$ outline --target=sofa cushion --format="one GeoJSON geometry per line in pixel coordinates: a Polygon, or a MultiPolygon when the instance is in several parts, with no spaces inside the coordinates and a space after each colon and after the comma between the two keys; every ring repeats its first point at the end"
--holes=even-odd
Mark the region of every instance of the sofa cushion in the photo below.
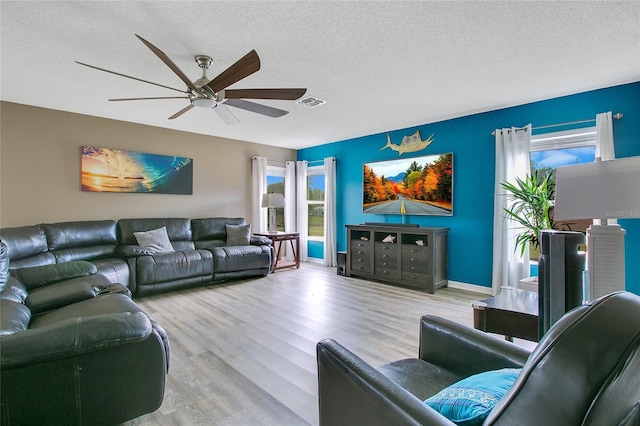
{"type": "Polygon", "coordinates": [[[48,252],[47,242],[45,234],[42,228],[38,226],[21,226],[23,227],[6,228],[0,229],[0,239],[7,245],[9,258],[11,259],[10,269],[24,267],[37,266],[51,264],[55,263],[55,258],[52,253],[48,252]]]}
{"type": "Polygon", "coordinates": [[[43,286],[63,280],[79,277],[83,277],[96,274],[98,268],[91,263],[86,261],[75,261],[60,264],[48,265],[13,270],[11,274],[24,283],[28,290],[43,286]]]}
{"type": "Polygon", "coordinates": [[[48,223],[40,224],[46,235],[48,247],[50,251],[79,247],[83,247],[105,245],[116,245],[116,225],[114,220],[103,220],[101,221],[80,221],[70,222],[48,223]]]}
{"type": "Polygon", "coordinates": [[[39,313],[58,308],[90,298],[96,297],[96,293],[90,282],[75,279],[61,282],[38,288],[30,292],[25,302],[34,315],[39,313]]]}
{"type": "Polygon", "coordinates": [[[160,228],[142,232],[134,232],[133,234],[139,246],[143,247],[148,254],[152,254],[172,252],[174,251],[168,236],[166,227],[162,227],[160,228]]]}
{"type": "Polygon", "coordinates": [[[219,240],[226,241],[226,225],[246,225],[245,219],[241,218],[215,217],[217,218],[208,218],[192,219],[191,223],[192,225],[193,238],[195,241],[210,240],[219,240]]]}
{"type": "Polygon", "coordinates": [[[227,234],[226,243],[227,246],[243,246],[250,244],[251,224],[241,225],[225,225],[227,234]]]}
{"type": "Polygon", "coordinates": [[[425,403],[458,425],[481,425],[488,415],[498,402],[508,391],[522,370],[507,368],[505,369],[483,372],[461,380],[442,390],[435,395],[425,400],[425,403]]]}
{"type": "Polygon", "coordinates": [[[204,250],[185,250],[183,251],[178,251],[138,257],[136,261],[136,281],[138,286],[154,284],[160,283],[192,277],[207,277],[212,280],[213,272],[213,256],[211,252],[204,250]]]}
{"type": "Polygon", "coordinates": [[[25,301],[28,294],[26,287],[23,283],[14,277],[10,276],[7,283],[4,288],[0,294],[0,299],[4,299],[13,301],[19,303],[23,304],[25,301]]]}
{"type": "Polygon", "coordinates": [[[0,302],[0,335],[7,335],[26,330],[28,328],[31,317],[31,313],[28,307],[20,303],[5,299],[1,299],[0,302]]]}
{"type": "Polygon", "coordinates": [[[165,227],[169,238],[175,250],[183,249],[182,245],[177,247],[176,242],[185,242],[191,243],[191,223],[190,219],[184,218],[137,218],[133,219],[120,219],[117,223],[118,245],[135,245],[137,242],[133,234],[135,232],[142,232],[165,227]]]}
{"type": "Polygon", "coordinates": [[[216,247],[211,250],[214,256],[214,270],[216,274],[239,271],[264,269],[265,268],[270,268],[271,264],[271,257],[270,248],[266,246],[229,246],[225,247],[216,247]]]}

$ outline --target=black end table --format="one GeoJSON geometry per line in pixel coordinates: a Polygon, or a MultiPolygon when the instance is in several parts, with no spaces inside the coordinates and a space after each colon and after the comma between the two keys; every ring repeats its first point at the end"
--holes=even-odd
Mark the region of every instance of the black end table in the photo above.
{"type": "Polygon", "coordinates": [[[487,332],[505,335],[506,339],[510,341],[515,337],[537,342],[539,340],[538,333],[538,296],[536,292],[518,289],[514,287],[503,287],[498,295],[482,300],[473,302],[472,306],[474,310],[474,328],[487,332]]]}

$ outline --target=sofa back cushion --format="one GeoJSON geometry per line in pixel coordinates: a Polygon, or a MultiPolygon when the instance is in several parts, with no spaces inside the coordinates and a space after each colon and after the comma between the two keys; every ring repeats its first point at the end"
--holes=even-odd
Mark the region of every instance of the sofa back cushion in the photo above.
{"type": "Polygon", "coordinates": [[[116,222],[111,220],[104,220],[100,221],[85,221],[50,223],[40,224],[45,233],[49,250],[56,259],[57,263],[61,263],[79,260],[89,260],[116,256],[116,222]]]}
{"type": "Polygon", "coordinates": [[[246,222],[244,218],[236,218],[219,217],[215,218],[206,218],[194,219],[191,221],[193,234],[193,240],[197,242],[202,242],[206,241],[213,242],[218,242],[218,244],[214,244],[214,246],[219,245],[221,246],[226,245],[227,236],[226,229],[226,225],[236,225],[234,226],[246,225],[246,222]]]}
{"type": "Polygon", "coordinates": [[[137,241],[133,233],[136,232],[143,232],[165,227],[172,246],[176,251],[194,249],[195,247],[192,239],[191,224],[191,220],[186,218],[137,218],[133,219],[120,219],[117,223],[117,239],[119,244],[124,245],[138,245],[137,241]]]}
{"type": "Polygon", "coordinates": [[[40,226],[35,225],[33,226],[26,226],[0,229],[0,238],[7,246],[11,269],[25,267],[38,266],[52,264],[56,262],[54,255],[48,251],[47,241],[44,231],[40,226]]]}

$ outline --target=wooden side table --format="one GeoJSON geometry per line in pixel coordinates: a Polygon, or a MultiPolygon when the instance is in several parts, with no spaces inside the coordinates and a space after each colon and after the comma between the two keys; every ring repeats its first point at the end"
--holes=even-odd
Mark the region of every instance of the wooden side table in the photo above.
{"type": "Polygon", "coordinates": [[[539,340],[538,333],[538,296],[536,292],[518,289],[513,287],[503,287],[499,294],[488,299],[472,302],[474,313],[474,328],[487,332],[505,335],[506,339],[512,341],[513,337],[516,337],[536,342],[539,340]]]}
{"type": "Polygon", "coordinates": [[[279,269],[290,268],[294,267],[299,269],[300,265],[300,259],[299,255],[300,251],[300,237],[298,232],[279,232],[253,233],[255,235],[269,238],[272,242],[275,252],[272,269],[274,271],[279,269]],[[286,247],[286,241],[289,241],[294,259],[294,261],[281,263],[281,250],[284,241],[286,247]]]}

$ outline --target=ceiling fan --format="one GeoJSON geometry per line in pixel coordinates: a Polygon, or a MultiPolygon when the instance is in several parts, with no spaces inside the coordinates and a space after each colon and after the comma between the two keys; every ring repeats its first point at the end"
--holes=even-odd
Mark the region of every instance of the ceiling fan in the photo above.
{"type": "Polygon", "coordinates": [[[136,34],[138,38],[170,68],[187,86],[186,90],[178,89],[76,61],[80,65],[150,84],[185,93],[186,96],[109,99],[109,101],[126,101],[172,99],[189,99],[189,105],[172,115],[169,119],[175,119],[195,107],[212,108],[228,124],[233,124],[239,122],[235,116],[226,106],[230,106],[274,118],[286,115],[287,111],[245,100],[247,99],[297,100],[304,95],[307,89],[303,88],[244,89],[227,89],[227,87],[254,73],[260,69],[260,60],[255,50],[251,51],[212,80],[207,79],[206,72],[212,62],[212,58],[205,55],[195,55],[195,61],[202,70],[202,77],[192,82],[175,64],[165,53],[143,38],[136,34]]]}

